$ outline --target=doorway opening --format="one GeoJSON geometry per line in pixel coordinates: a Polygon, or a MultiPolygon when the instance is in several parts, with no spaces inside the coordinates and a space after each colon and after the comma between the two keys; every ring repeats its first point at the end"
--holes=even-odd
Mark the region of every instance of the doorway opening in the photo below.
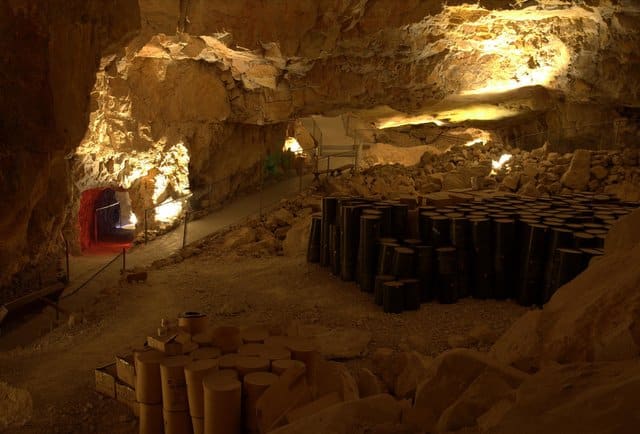
{"type": "Polygon", "coordinates": [[[117,191],[111,188],[97,188],[84,191],[81,196],[78,220],[80,227],[80,241],[82,252],[86,254],[96,254],[118,252],[123,248],[131,247],[135,234],[136,216],[132,211],[128,191],[117,191]]]}

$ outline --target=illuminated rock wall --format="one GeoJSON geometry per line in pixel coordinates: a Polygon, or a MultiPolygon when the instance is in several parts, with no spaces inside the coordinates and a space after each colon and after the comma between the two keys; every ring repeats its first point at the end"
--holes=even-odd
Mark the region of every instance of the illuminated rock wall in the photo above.
{"type": "Polygon", "coordinates": [[[71,195],[69,168],[65,157],[75,149],[85,133],[89,111],[89,95],[94,82],[100,58],[113,44],[123,45],[126,37],[139,26],[138,3],[133,0],[117,0],[106,2],[86,0],[52,0],[44,2],[32,0],[10,0],[0,2],[0,65],[0,193],[5,205],[0,217],[0,286],[9,282],[12,276],[28,264],[43,263],[54,249],[60,246],[60,232],[71,195]]]}
{"type": "MultiPolygon", "coordinates": [[[[134,0],[43,2],[8,0],[0,5],[0,22],[5,38],[0,42],[2,107],[0,170],[2,197],[14,206],[0,217],[2,282],[28,262],[37,262],[54,243],[66,218],[71,222],[80,192],[92,187],[123,186],[142,189],[132,195],[134,211],[180,193],[187,185],[199,188],[222,175],[251,174],[260,153],[284,136],[284,125],[290,118],[319,113],[335,114],[386,106],[371,115],[370,120],[378,123],[391,115],[401,124],[411,117],[416,124],[436,120],[445,127],[461,124],[499,131],[504,139],[553,128],[563,132],[556,139],[578,148],[590,140],[590,125],[632,116],[640,101],[639,16],[635,2],[592,0],[587,7],[568,1],[481,0],[477,6],[462,6],[464,1],[416,0],[342,0],[255,2],[248,0],[140,0],[140,17],[134,0]],[[101,54],[114,53],[102,59],[103,70],[88,110],[89,97],[101,54]],[[73,153],[85,134],[89,112],[93,112],[89,131],[78,153],[73,153]],[[122,38],[140,26],[138,37],[128,44],[122,38]],[[213,36],[225,30],[229,34],[219,39],[213,36]],[[110,43],[119,50],[105,50],[110,43]]],[[[237,188],[229,184],[229,195],[237,188]]]]}

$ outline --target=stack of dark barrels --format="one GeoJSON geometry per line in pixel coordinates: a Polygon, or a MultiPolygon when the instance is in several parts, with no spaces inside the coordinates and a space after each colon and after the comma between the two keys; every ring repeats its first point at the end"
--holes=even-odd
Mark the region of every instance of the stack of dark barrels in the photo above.
{"type": "Polygon", "coordinates": [[[556,290],[584,270],[592,258],[603,254],[604,239],[614,221],[633,210],[639,203],[622,202],[606,195],[582,193],[537,199],[512,195],[476,197],[471,200],[444,205],[411,199],[377,201],[360,197],[323,197],[322,212],[313,216],[308,247],[307,261],[331,268],[331,273],[345,281],[355,281],[363,291],[372,293],[376,304],[382,306],[385,312],[395,313],[418,309],[423,302],[453,303],[464,297],[483,299],[514,299],[521,305],[541,305],[547,302],[556,290]]]}

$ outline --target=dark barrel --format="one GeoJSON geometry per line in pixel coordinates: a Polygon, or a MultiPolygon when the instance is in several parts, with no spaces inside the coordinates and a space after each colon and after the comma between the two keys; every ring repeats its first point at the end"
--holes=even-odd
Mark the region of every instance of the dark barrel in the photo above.
{"type": "Polygon", "coordinates": [[[378,259],[377,274],[384,274],[388,275],[392,274],[393,270],[393,260],[396,247],[400,247],[400,244],[396,243],[393,239],[380,239],[379,243],[378,254],[378,259]]]}
{"type": "Polygon", "coordinates": [[[341,207],[341,213],[340,236],[341,240],[340,245],[340,276],[343,281],[351,281],[355,279],[355,274],[358,248],[359,244],[359,220],[363,205],[347,205],[341,207]]]}
{"type": "Polygon", "coordinates": [[[359,264],[358,268],[359,272],[358,281],[362,290],[366,292],[373,292],[374,288],[374,277],[376,272],[378,255],[378,240],[380,236],[380,216],[378,215],[364,213],[360,219],[360,233],[358,258],[359,264]]]}
{"type": "Polygon", "coordinates": [[[399,281],[403,284],[404,300],[404,310],[419,310],[421,302],[421,298],[420,281],[417,279],[403,279],[399,281]]]}
{"type": "Polygon", "coordinates": [[[480,299],[492,298],[494,296],[493,291],[493,265],[492,238],[492,222],[487,218],[470,219],[471,229],[472,274],[471,295],[480,299]]]}
{"type": "Polygon", "coordinates": [[[450,245],[450,233],[449,220],[447,216],[441,215],[436,216],[432,216],[430,220],[431,220],[431,227],[432,231],[431,236],[432,245],[436,248],[442,247],[450,245]]]}
{"type": "Polygon", "coordinates": [[[418,246],[415,248],[416,254],[416,265],[415,276],[420,280],[421,297],[421,301],[431,301],[435,296],[436,270],[436,264],[434,254],[434,250],[432,246],[418,246]]]}
{"type": "Polygon", "coordinates": [[[336,225],[332,224],[330,227],[330,238],[329,242],[330,258],[330,269],[332,274],[336,276],[340,276],[340,269],[341,265],[340,258],[340,251],[339,247],[340,243],[340,228],[336,225]]]}
{"type": "Polygon", "coordinates": [[[567,228],[557,227],[551,227],[549,233],[547,260],[545,267],[544,292],[546,294],[553,293],[553,268],[555,251],[560,248],[570,248],[573,244],[573,232],[567,228]]]}
{"type": "Polygon", "coordinates": [[[557,289],[577,276],[585,268],[584,253],[578,249],[564,248],[560,248],[555,250],[553,259],[551,283],[550,287],[545,289],[543,296],[543,304],[548,301],[557,289]]]}
{"type": "Polygon", "coordinates": [[[524,223],[521,227],[521,233],[519,238],[522,247],[520,261],[520,274],[518,282],[518,303],[525,306],[536,304],[542,303],[542,292],[547,251],[547,233],[549,228],[547,226],[533,223],[524,223]]]}
{"type": "Polygon", "coordinates": [[[411,278],[415,277],[414,274],[415,267],[414,262],[414,256],[415,252],[413,249],[405,247],[396,247],[393,256],[392,274],[396,276],[396,278],[401,279],[411,278]]]}
{"type": "Polygon", "coordinates": [[[593,235],[589,233],[580,231],[573,234],[574,240],[574,247],[578,249],[585,248],[593,248],[598,247],[598,242],[597,238],[593,235]]]}
{"type": "Polygon", "coordinates": [[[318,214],[314,214],[312,217],[311,225],[308,243],[307,256],[307,261],[312,263],[316,263],[320,261],[321,241],[322,219],[322,215],[318,214]]]}
{"type": "Polygon", "coordinates": [[[494,255],[494,276],[495,282],[494,297],[498,299],[504,299],[513,297],[515,293],[516,259],[516,222],[512,219],[495,219],[493,223],[494,255]]]}
{"type": "Polygon", "coordinates": [[[392,223],[392,212],[393,208],[391,205],[379,203],[376,203],[374,208],[382,213],[381,217],[380,226],[380,231],[381,237],[388,237],[392,236],[392,229],[391,231],[392,223]]]}
{"type": "Polygon", "coordinates": [[[445,304],[455,303],[458,299],[457,286],[457,258],[456,249],[453,247],[441,247],[436,250],[438,267],[437,286],[437,299],[440,303],[445,304]]]}
{"type": "Polygon", "coordinates": [[[409,208],[407,204],[399,203],[394,203],[392,206],[391,216],[392,220],[391,232],[392,236],[401,239],[405,238],[407,236],[408,214],[408,210],[409,208]]]}
{"type": "Polygon", "coordinates": [[[430,211],[424,211],[419,214],[419,220],[418,222],[420,239],[427,245],[433,245],[432,230],[432,217],[440,215],[439,213],[430,211]]]}
{"type": "Polygon", "coordinates": [[[382,275],[380,274],[375,276],[374,293],[374,303],[382,307],[383,303],[383,295],[384,283],[387,282],[394,281],[395,277],[392,275],[382,275]]]}
{"type": "Polygon", "coordinates": [[[401,313],[404,308],[404,292],[403,283],[396,281],[383,282],[383,311],[387,313],[401,313]]]}
{"type": "Polygon", "coordinates": [[[450,227],[450,235],[451,243],[456,249],[458,274],[457,272],[458,282],[457,286],[458,292],[458,298],[463,298],[468,296],[470,292],[469,287],[471,275],[471,234],[469,221],[462,214],[454,213],[446,214],[450,219],[449,223],[450,227]]]}
{"type": "Polygon", "coordinates": [[[329,241],[330,235],[329,230],[329,226],[336,223],[337,215],[336,216],[337,197],[326,196],[322,198],[322,215],[321,232],[320,255],[320,266],[329,266],[329,241]]]}

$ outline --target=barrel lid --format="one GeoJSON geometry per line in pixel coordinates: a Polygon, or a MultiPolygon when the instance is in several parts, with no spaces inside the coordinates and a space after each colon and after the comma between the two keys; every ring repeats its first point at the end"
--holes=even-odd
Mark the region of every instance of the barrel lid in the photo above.
{"type": "Polygon", "coordinates": [[[199,360],[195,360],[185,365],[185,371],[190,371],[195,372],[212,370],[218,367],[218,359],[201,359],[199,360]]]}
{"type": "Polygon", "coordinates": [[[179,356],[175,356],[165,357],[160,363],[161,366],[170,368],[173,367],[183,367],[193,360],[190,356],[181,355],[179,356]]]}
{"type": "Polygon", "coordinates": [[[395,248],[395,251],[399,253],[412,254],[414,253],[414,250],[412,248],[404,247],[400,246],[395,248]]]}
{"type": "Polygon", "coordinates": [[[600,256],[604,255],[604,251],[603,249],[593,248],[581,248],[580,250],[585,253],[594,256],[600,256]]]}
{"type": "Polygon", "coordinates": [[[580,249],[568,248],[558,248],[555,250],[563,253],[574,254],[582,254],[582,252],[580,249]]]}
{"type": "Polygon", "coordinates": [[[502,224],[514,224],[515,222],[515,220],[510,218],[498,218],[493,220],[494,222],[502,224]]]}
{"type": "Polygon", "coordinates": [[[609,232],[607,230],[603,229],[587,229],[585,232],[592,235],[596,236],[601,235],[605,235],[609,232]]]}
{"type": "Polygon", "coordinates": [[[457,248],[448,246],[446,247],[440,247],[436,249],[437,252],[442,253],[446,253],[455,252],[457,248]]]}
{"type": "Polygon", "coordinates": [[[567,226],[566,227],[574,231],[579,231],[583,229],[585,227],[581,224],[573,223],[569,223],[565,225],[567,226]]]}
{"type": "Polygon", "coordinates": [[[254,372],[248,374],[244,376],[244,383],[246,383],[258,386],[269,386],[273,384],[279,380],[279,377],[275,374],[268,372],[254,372]]]}
{"type": "Polygon", "coordinates": [[[221,371],[214,372],[205,376],[203,380],[203,385],[206,390],[227,391],[235,390],[241,387],[241,383],[237,378],[237,373],[235,378],[230,374],[222,374],[222,372],[232,370],[219,370],[221,371]]]}
{"type": "Polygon", "coordinates": [[[596,238],[591,234],[586,232],[575,232],[574,235],[574,237],[588,239],[596,238]]]}
{"type": "Polygon", "coordinates": [[[573,233],[573,231],[572,230],[565,227],[552,227],[551,231],[552,230],[554,232],[569,233],[573,233]]]}

